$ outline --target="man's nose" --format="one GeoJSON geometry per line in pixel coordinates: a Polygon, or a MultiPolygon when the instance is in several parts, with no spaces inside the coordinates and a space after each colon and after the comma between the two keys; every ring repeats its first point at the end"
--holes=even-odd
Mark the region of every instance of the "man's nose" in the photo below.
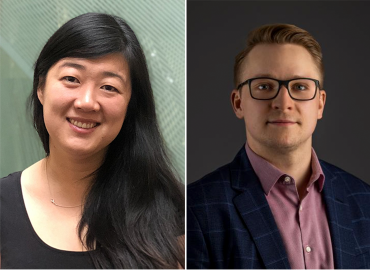
{"type": "Polygon", "coordinates": [[[292,109],[294,102],[294,101],[290,96],[286,85],[281,85],[280,90],[277,96],[273,99],[272,104],[272,106],[274,109],[285,110],[289,109],[288,110],[292,109]]]}
{"type": "Polygon", "coordinates": [[[98,93],[97,89],[92,85],[86,85],[82,87],[81,87],[78,92],[74,104],[77,109],[80,109],[87,112],[92,111],[98,111],[100,108],[100,106],[97,99],[98,93]]]}

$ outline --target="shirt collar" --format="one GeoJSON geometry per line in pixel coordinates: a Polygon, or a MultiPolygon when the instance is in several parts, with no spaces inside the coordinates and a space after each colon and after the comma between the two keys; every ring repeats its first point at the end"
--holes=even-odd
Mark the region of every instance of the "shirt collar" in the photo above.
{"type": "MultiPolygon", "coordinates": [[[[281,171],[276,167],[272,164],[257,154],[249,147],[248,143],[245,143],[245,149],[248,157],[254,170],[260,181],[264,191],[267,196],[270,191],[278,180],[283,176],[288,175],[281,171]]],[[[312,173],[306,189],[308,189],[314,182],[318,181],[319,187],[319,191],[322,191],[325,179],[325,176],[320,165],[318,158],[313,148],[312,147],[311,162],[312,173]]]]}

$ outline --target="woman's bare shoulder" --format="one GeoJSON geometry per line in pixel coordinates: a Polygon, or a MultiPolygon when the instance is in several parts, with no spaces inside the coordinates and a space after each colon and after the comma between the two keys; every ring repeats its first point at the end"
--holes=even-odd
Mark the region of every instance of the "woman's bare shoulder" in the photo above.
{"type": "Polygon", "coordinates": [[[42,159],[40,160],[26,168],[23,172],[22,175],[25,174],[29,174],[29,173],[33,174],[39,171],[40,171],[41,168],[44,161],[44,159],[42,159]]]}
{"type": "Polygon", "coordinates": [[[23,170],[22,175],[22,182],[31,179],[40,174],[41,174],[42,165],[43,163],[43,159],[35,163],[23,170]]]}

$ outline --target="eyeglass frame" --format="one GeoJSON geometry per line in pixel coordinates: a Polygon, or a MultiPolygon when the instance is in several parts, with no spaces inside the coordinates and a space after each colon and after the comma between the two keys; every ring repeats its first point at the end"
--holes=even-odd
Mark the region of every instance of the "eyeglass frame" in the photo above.
{"type": "Polygon", "coordinates": [[[313,100],[316,96],[317,92],[317,88],[319,88],[319,92],[321,89],[319,80],[314,79],[310,78],[296,78],[288,80],[279,80],[274,78],[266,77],[254,77],[256,78],[252,78],[248,79],[241,83],[237,86],[237,90],[241,90],[241,88],[248,83],[250,95],[253,99],[260,100],[271,100],[275,99],[278,95],[280,91],[281,87],[283,84],[286,88],[290,97],[294,100],[301,101],[306,101],[313,100]],[[276,94],[276,95],[271,98],[265,99],[261,99],[253,97],[251,89],[251,82],[256,79],[270,79],[278,82],[279,84],[278,90],[276,94]],[[292,81],[296,80],[300,80],[301,79],[306,79],[315,82],[315,92],[314,96],[310,99],[298,99],[293,97],[290,92],[289,87],[289,83],[292,81]]]}

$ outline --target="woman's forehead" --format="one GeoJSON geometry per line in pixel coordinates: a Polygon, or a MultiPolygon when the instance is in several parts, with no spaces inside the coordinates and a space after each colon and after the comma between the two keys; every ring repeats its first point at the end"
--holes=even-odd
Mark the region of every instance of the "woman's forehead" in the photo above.
{"type": "Polygon", "coordinates": [[[95,58],[79,58],[71,57],[63,58],[56,62],[51,68],[55,72],[67,69],[75,69],[84,72],[92,73],[101,74],[112,77],[116,77],[123,80],[125,82],[129,77],[129,66],[124,56],[120,53],[114,53],[95,58]]]}

